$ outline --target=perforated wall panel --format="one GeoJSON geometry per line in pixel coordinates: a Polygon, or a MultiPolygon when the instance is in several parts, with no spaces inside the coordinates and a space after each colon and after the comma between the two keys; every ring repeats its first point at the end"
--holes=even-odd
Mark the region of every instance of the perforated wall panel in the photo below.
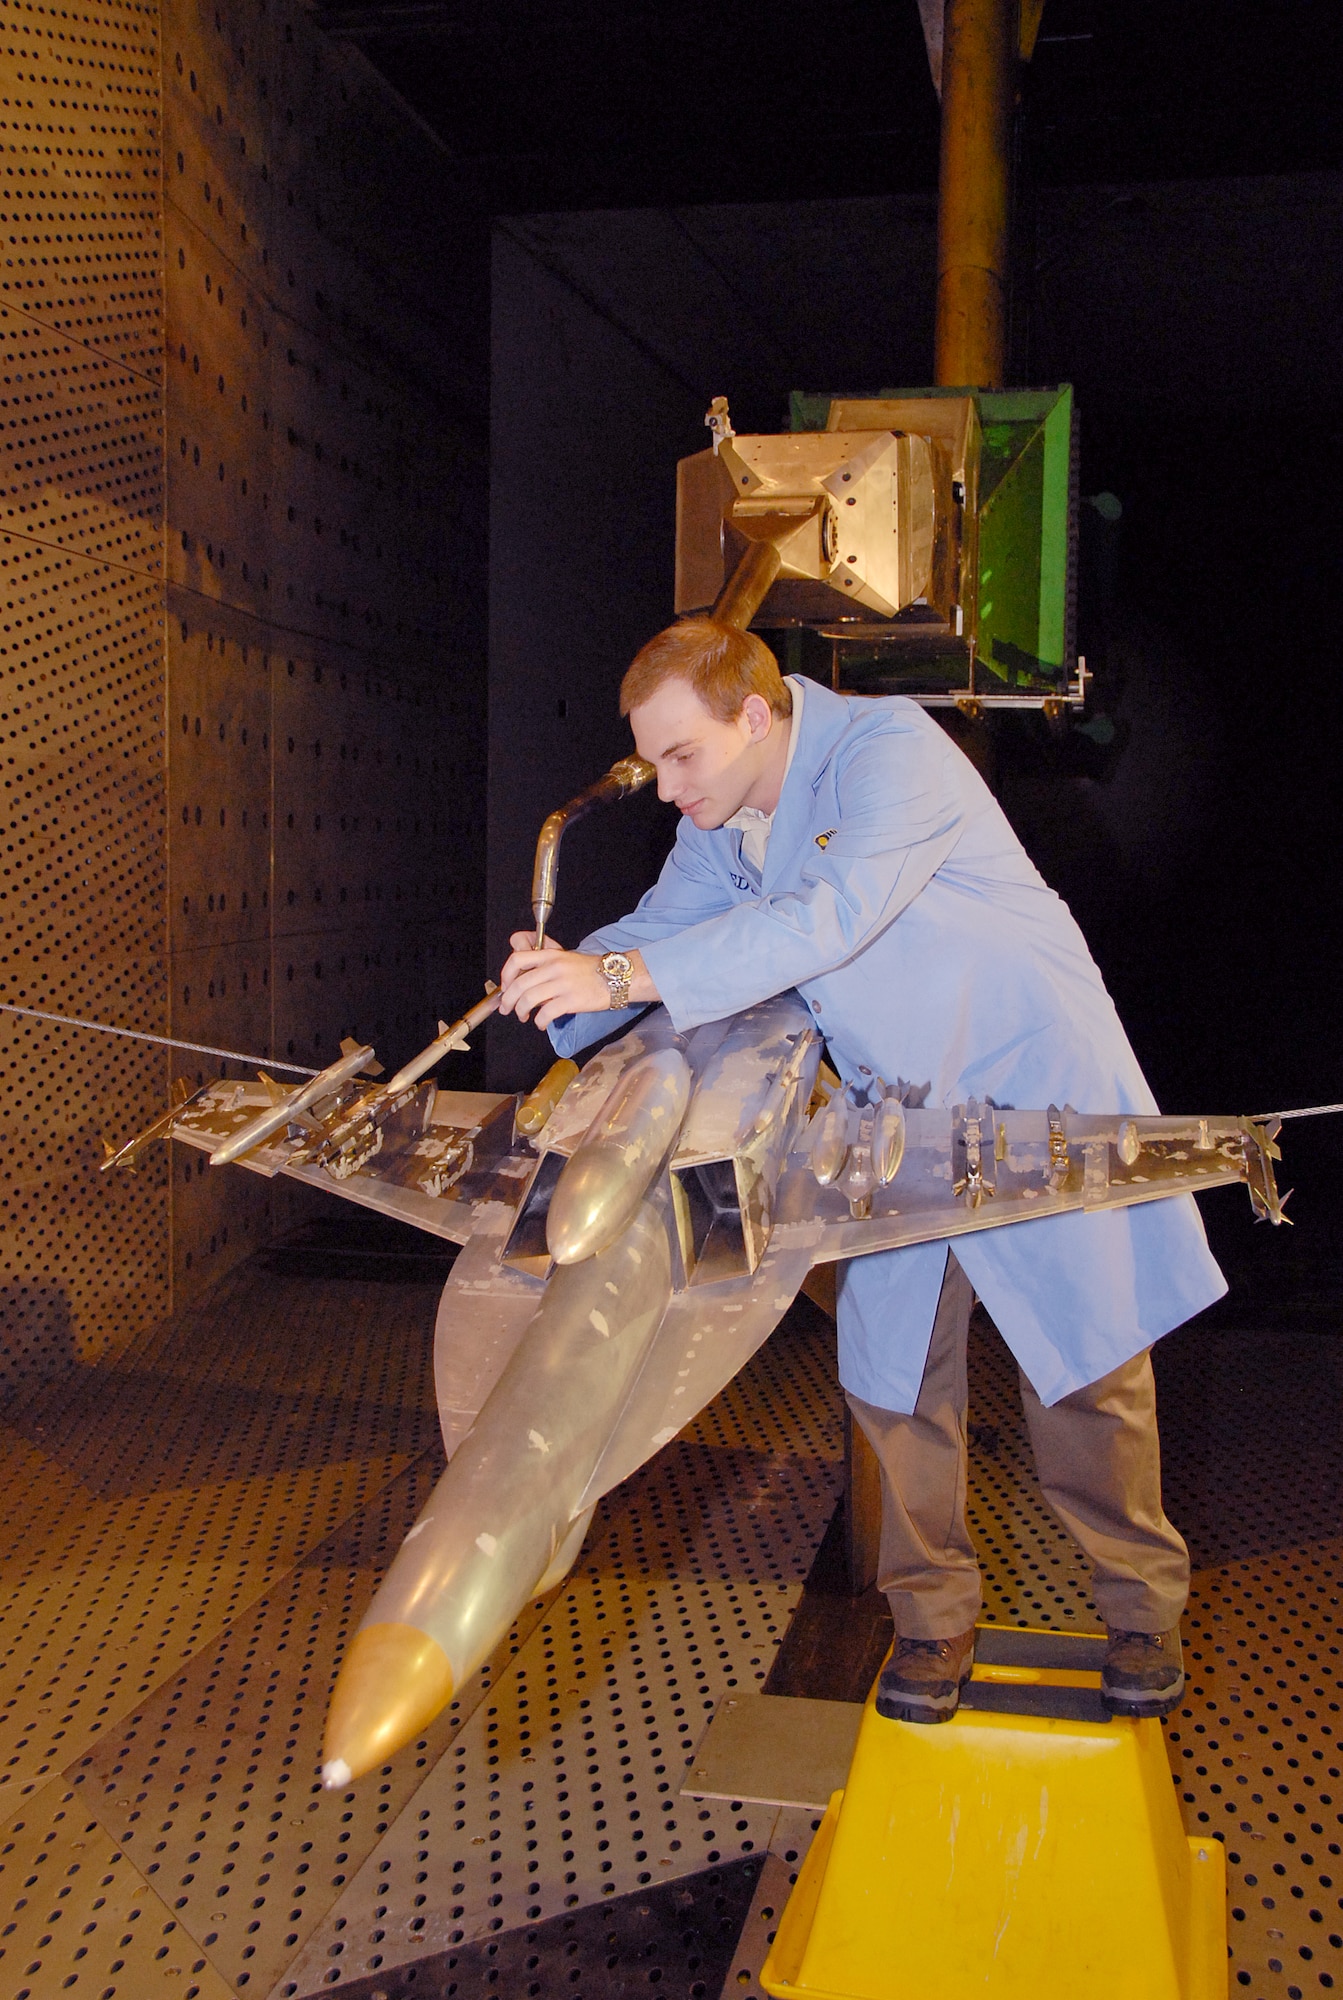
{"type": "MultiPolygon", "coordinates": [[[[379,97],[357,57],[328,45],[296,5],[240,0],[223,10],[185,0],[164,15],[167,352],[169,919],[172,1018],[176,1034],[321,1067],[353,1033],[397,1063],[432,1036],[437,1012],[470,1004],[485,974],[477,888],[482,872],[480,775],[462,745],[479,739],[483,678],[477,621],[477,470],[457,414],[452,275],[425,252],[444,238],[443,198],[431,145],[379,97]]],[[[174,1279],[188,1290],[245,1251],[268,1226],[267,1190],[245,1176],[214,1177],[175,1160],[174,1279]]]]}
{"type": "MultiPolygon", "coordinates": [[[[0,999],[162,1032],[165,1023],[163,794],[162,425],[157,9],[120,0],[46,7],[0,0],[0,764],[0,999]]],[[[100,1129],[143,1125],[164,1093],[162,1052],[0,1014],[0,1387],[34,1379],[118,1342],[169,1302],[165,1162],[113,1188],[97,1175],[100,1129]]]]}
{"type": "MultiPolygon", "coordinates": [[[[0,277],[0,725],[4,783],[0,885],[0,999],[320,1067],[355,1032],[395,1063],[432,1035],[437,1014],[470,1004],[483,980],[481,786],[483,474],[461,319],[465,291],[440,156],[354,52],[332,50],[296,4],[32,7],[0,0],[0,131],[5,258],[0,277]]],[[[125,1139],[163,1107],[170,1073],[203,1077],[210,1061],[0,1015],[0,1388],[112,1348],[260,1241],[275,1221],[271,1191],[249,1175],[207,1173],[202,1157],[154,1157],[130,1180],[98,1175],[103,1134],[125,1139]]]]}

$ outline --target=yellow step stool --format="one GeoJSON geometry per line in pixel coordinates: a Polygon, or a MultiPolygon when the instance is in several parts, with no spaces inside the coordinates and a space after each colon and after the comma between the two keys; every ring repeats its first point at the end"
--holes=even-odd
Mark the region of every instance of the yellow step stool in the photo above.
{"type": "Polygon", "coordinates": [[[776,2000],[1122,2000],[1226,2000],[1225,1852],[1218,1840],[1185,1835],[1159,1722],[1106,1719],[1099,1700],[1099,1641],[1074,1635],[982,1628],[975,1676],[955,1717],[938,1727],[886,1721],[868,1699],[845,1789],[833,1795],[782,1917],[760,1981],[776,2000]]]}

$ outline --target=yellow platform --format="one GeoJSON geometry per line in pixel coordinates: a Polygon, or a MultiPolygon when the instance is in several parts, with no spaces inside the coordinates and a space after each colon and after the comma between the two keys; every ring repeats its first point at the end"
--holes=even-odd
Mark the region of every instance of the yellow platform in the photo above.
{"type": "MultiPolygon", "coordinates": [[[[845,1789],[832,1798],[783,1915],[760,1982],[776,2000],[1121,2000],[1226,2000],[1225,1854],[1219,1841],[1185,1835],[1159,1722],[1074,1719],[962,1708],[949,1723],[930,1727],[883,1720],[868,1699],[845,1789]]],[[[1008,1698],[1032,1683],[1060,1691],[1059,1707],[1096,1708],[1096,1673],[977,1665],[972,1695],[993,1700],[988,1682],[1001,1683],[1008,1698]]]]}

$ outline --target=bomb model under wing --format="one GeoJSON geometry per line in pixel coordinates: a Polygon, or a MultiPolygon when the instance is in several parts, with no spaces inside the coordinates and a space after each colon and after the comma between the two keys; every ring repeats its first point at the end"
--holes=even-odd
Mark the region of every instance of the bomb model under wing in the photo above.
{"type": "MultiPolygon", "coordinates": [[[[434,1375],[448,1465],[354,1638],[334,1690],[323,1775],[335,1787],[382,1763],[419,1732],[496,1646],[525,1602],[560,1580],[577,1556],[595,1503],[666,1443],[722,1389],[779,1322],[813,1265],[1068,1211],[1122,1206],[1243,1181],[1261,1218],[1284,1220],[1273,1175],[1277,1127],[1243,1118],[1081,1115],[1070,1109],[913,1108],[876,1078],[865,1091],[818,1085],[822,1046],[805,1006],[790,992],[681,1036],[660,1007],[575,1073],[571,1064],[529,1099],[442,1090],[421,1077],[370,1088],[348,1073],[320,1095],[304,1084],[298,1118],[242,1154],[243,1167],[318,1185],[462,1245],[438,1308],[434,1375]]],[[[172,1137],[229,1157],[258,1113],[270,1123],[275,1085],[218,1082],[175,1116],[172,1137]]],[[[456,1048],[493,1003],[485,1000],[434,1044],[456,1048]]]]}

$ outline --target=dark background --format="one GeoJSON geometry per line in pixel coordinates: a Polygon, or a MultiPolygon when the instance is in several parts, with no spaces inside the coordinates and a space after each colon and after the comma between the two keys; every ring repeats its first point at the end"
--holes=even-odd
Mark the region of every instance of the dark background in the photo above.
{"type": "MultiPolygon", "coordinates": [[[[914,0],[709,0],[365,0],[314,10],[327,32],[357,42],[438,136],[457,169],[462,204],[487,214],[801,200],[936,188],[938,116],[914,0]]],[[[1343,17],[1330,0],[1280,0],[1277,5],[1209,7],[1200,0],[1047,0],[1035,60],[1023,77],[1023,186],[1307,171],[1339,164],[1338,110],[1343,17]]]]}
{"type": "MultiPolygon", "coordinates": [[[[1330,623],[1340,589],[1339,512],[1342,11],[1330,4],[1238,9],[1122,0],[1047,0],[1037,57],[1021,78],[1012,380],[1077,385],[1084,494],[1112,491],[1124,507],[1115,526],[1083,506],[1080,637],[1114,741],[1056,740],[1033,718],[994,723],[992,752],[999,794],[1038,864],[1078,914],[1163,1105],[1256,1110],[1343,1098],[1336,985],[1338,664],[1330,623]]],[[[670,615],[673,462],[701,445],[708,398],[728,393],[739,429],[784,427],[787,391],[914,386],[930,378],[938,114],[914,0],[630,7],[610,0],[515,5],[428,2],[329,9],[317,18],[362,48],[443,140],[460,196],[453,239],[492,253],[491,647],[489,956],[524,917],[530,848],[540,817],[628,747],[613,694],[629,652],[670,615]]],[[[673,828],[644,797],[569,837],[556,930],[570,942],[650,880],[673,828]]],[[[1331,1247],[1343,1121],[1289,1130],[1288,1182],[1317,1254],[1331,1247]]],[[[536,1041],[502,1023],[490,1038],[492,1082],[518,1085],[545,1065],[536,1041]]]]}

